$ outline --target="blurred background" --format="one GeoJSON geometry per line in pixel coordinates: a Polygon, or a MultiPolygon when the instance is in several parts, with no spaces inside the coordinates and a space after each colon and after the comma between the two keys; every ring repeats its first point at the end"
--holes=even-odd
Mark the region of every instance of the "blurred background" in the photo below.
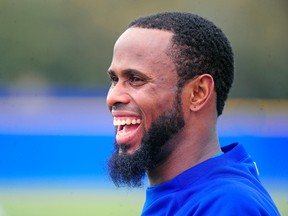
{"type": "Polygon", "coordinates": [[[129,190],[115,188],[107,176],[106,161],[112,151],[114,130],[112,120],[105,104],[105,97],[109,84],[106,73],[111,60],[114,42],[125,29],[130,21],[140,16],[162,11],[186,11],[196,13],[212,21],[223,30],[231,42],[235,55],[235,81],[223,115],[220,118],[218,128],[222,146],[237,141],[245,146],[258,165],[261,180],[272,196],[283,215],[288,215],[288,88],[287,82],[288,76],[288,2],[284,0],[240,0],[233,1],[223,0],[181,0],[177,1],[127,0],[49,0],[0,0],[0,190],[0,216],[73,215],[139,215],[145,196],[145,188],[129,190]]]}

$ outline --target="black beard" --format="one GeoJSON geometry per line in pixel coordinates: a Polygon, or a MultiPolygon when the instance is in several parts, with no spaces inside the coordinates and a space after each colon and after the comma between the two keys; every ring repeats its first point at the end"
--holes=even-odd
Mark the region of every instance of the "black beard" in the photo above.
{"type": "Polygon", "coordinates": [[[168,141],[183,128],[185,124],[183,114],[181,110],[181,99],[177,94],[174,107],[170,110],[166,111],[160,115],[158,119],[153,122],[148,132],[144,131],[144,133],[141,144],[140,148],[134,153],[130,155],[125,153],[126,150],[129,149],[129,144],[121,145],[121,151],[124,152],[119,154],[119,145],[115,142],[115,150],[108,162],[108,167],[110,176],[116,186],[119,187],[127,185],[129,187],[141,187],[143,184],[143,179],[144,179],[146,170],[151,170],[164,161],[168,157],[175,146],[168,145],[168,141]]]}

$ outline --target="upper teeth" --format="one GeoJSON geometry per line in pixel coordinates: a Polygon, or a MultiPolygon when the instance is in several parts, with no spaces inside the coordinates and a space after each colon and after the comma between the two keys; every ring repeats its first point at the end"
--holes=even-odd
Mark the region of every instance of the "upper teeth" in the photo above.
{"type": "Polygon", "coordinates": [[[129,125],[133,124],[131,125],[140,124],[141,122],[141,120],[139,119],[133,119],[127,118],[126,120],[124,119],[120,120],[119,118],[118,120],[114,118],[113,123],[114,126],[125,125],[129,125]]]}

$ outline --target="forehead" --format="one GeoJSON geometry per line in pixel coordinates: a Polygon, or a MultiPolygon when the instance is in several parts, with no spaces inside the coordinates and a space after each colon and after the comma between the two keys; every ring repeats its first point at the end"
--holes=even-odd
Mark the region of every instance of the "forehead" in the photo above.
{"type": "Polygon", "coordinates": [[[173,63],[171,57],[168,56],[167,52],[171,45],[171,41],[173,34],[172,32],[155,29],[151,29],[137,28],[133,27],[126,30],[119,38],[116,42],[114,48],[112,63],[109,69],[116,70],[124,70],[128,68],[140,70],[140,71],[149,69],[149,67],[152,67],[154,71],[163,67],[173,67],[173,63]]]}
{"type": "Polygon", "coordinates": [[[116,42],[114,49],[115,47],[115,49],[123,47],[130,48],[134,47],[143,48],[147,48],[154,49],[152,48],[161,49],[166,49],[169,47],[171,39],[173,35],[172,32],[155,29],[149,29],[134,27],[128,29],[120,36],[116,42]]]}

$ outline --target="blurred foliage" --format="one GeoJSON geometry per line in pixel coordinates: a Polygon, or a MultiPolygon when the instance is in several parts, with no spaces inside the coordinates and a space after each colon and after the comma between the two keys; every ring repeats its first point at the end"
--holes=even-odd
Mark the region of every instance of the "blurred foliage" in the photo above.
{"type": "Polygon", "coordinates": [[[109,85],[106,75],[106,71],[110,64],[114,42],[125,29],[128,23],[136,17],[161,11],[188,11],[196,13],[213,21],[217,25],[222,28],[230,40],[234,49],[236,66],[236,79],[231,95],[235,97],[280,98],[288,98],[288,87],[286,83],[288,68],[288,45],[287,41],[288,35],[288,4],[286,0],[256,0],[252,1],[246,0],[231,1],[227,0],[181,0],[177,1],[127,0],[5,0],[0,0],[0,87],[53,87],[57,86],[88,87],[105,87],[109,85]]]}

